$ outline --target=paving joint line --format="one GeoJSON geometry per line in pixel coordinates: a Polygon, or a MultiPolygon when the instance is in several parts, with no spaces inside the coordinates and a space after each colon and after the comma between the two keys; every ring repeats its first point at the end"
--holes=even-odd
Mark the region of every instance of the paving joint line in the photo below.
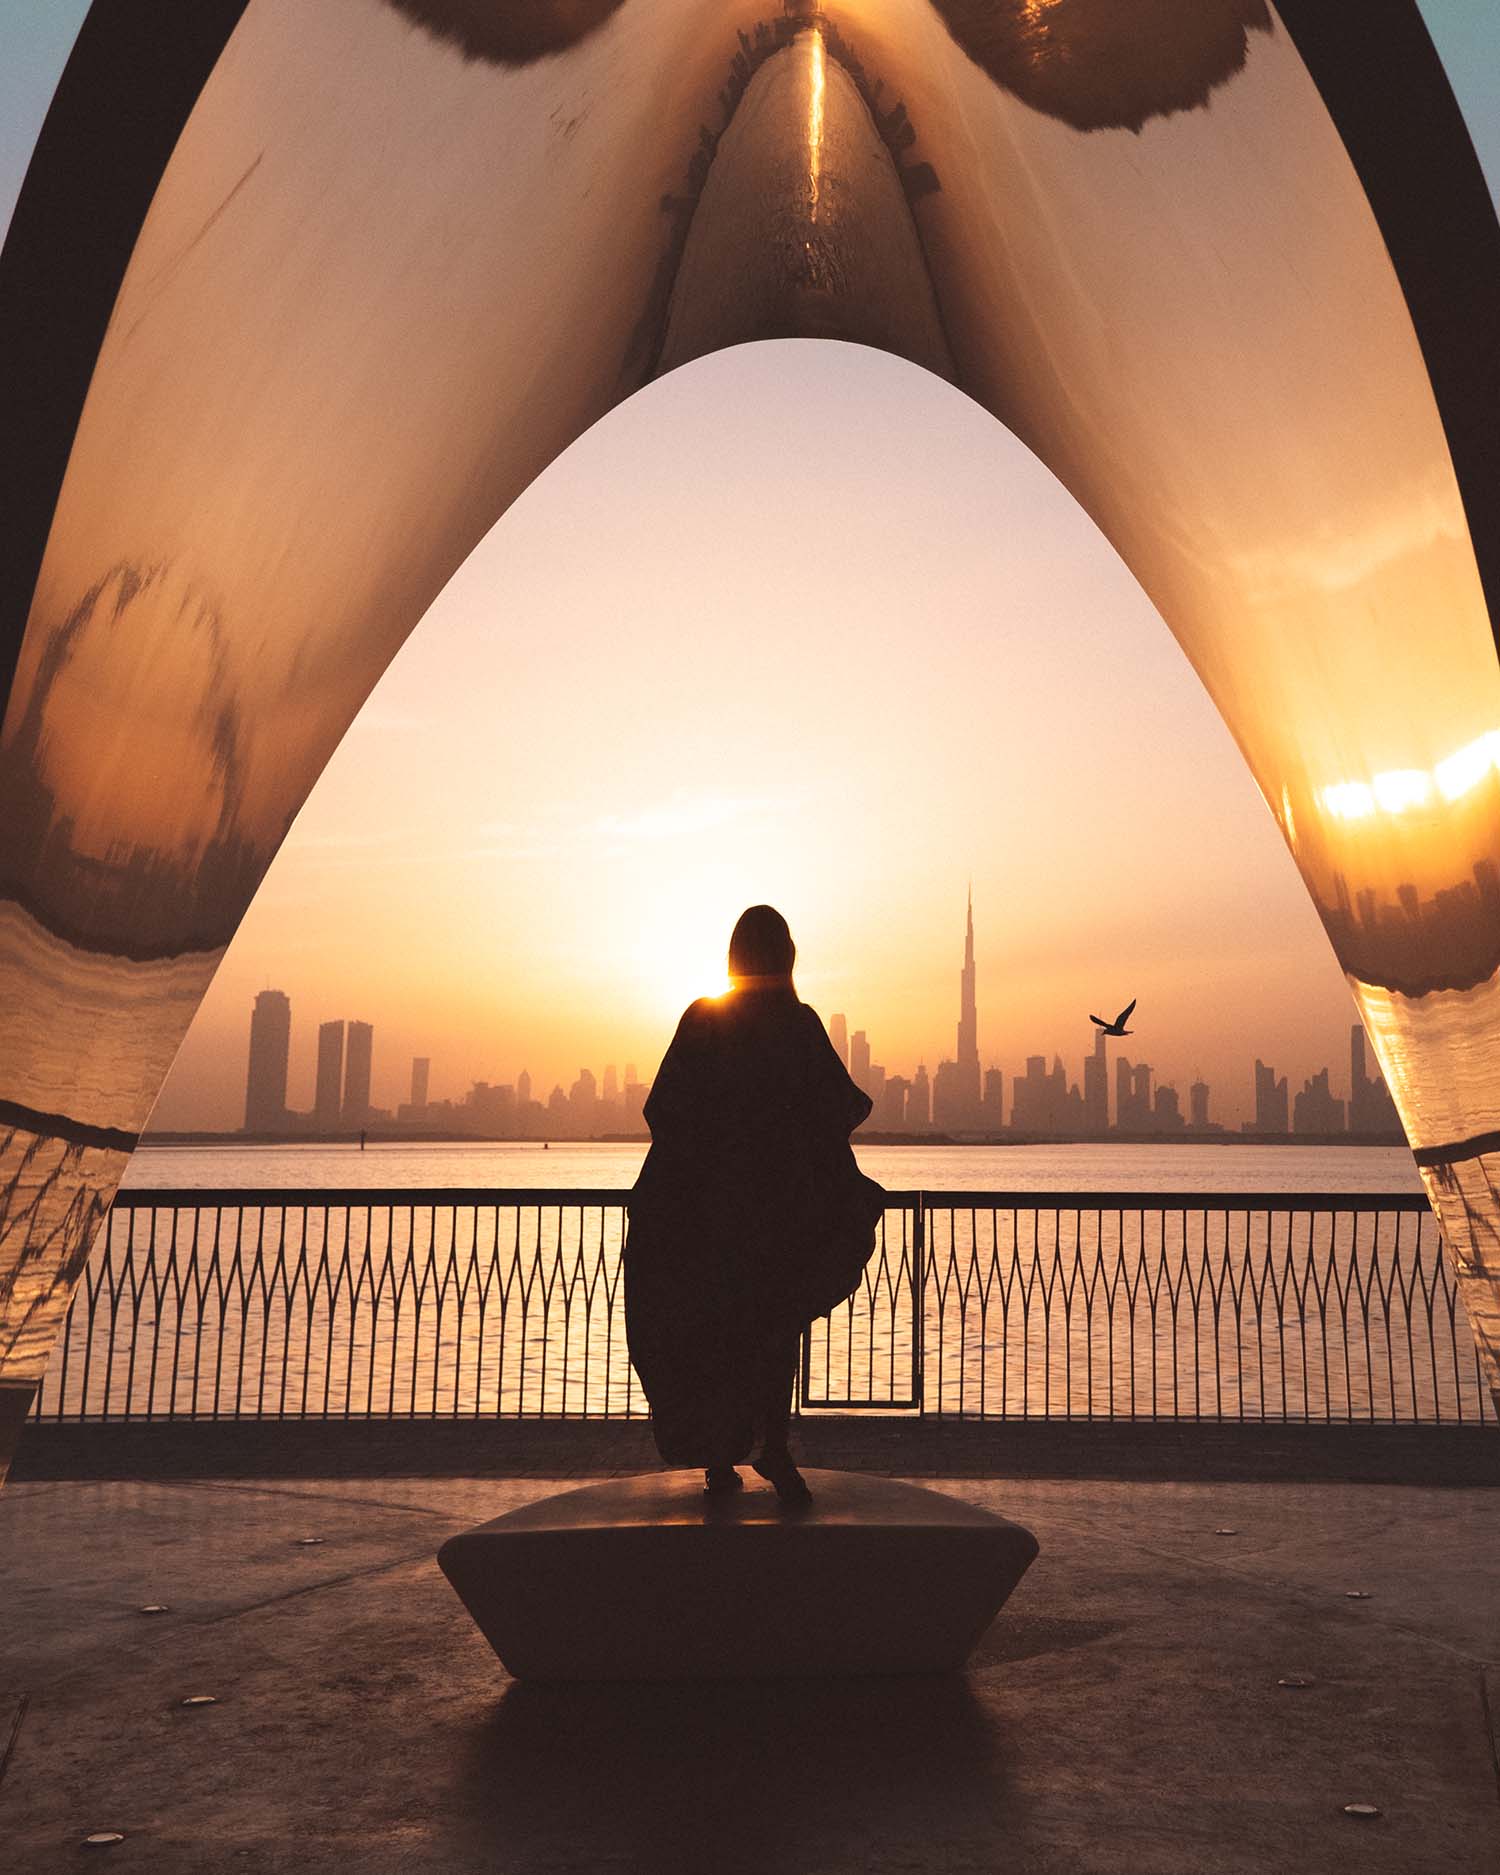
{"type": "Polygon", "coordinates": [[[222,1624],[305,1596],[360,1580],[419,1561],[432,1561],[434,1552],[425,1546],[419,1550],[295,1587],[277,1595],[214,1615],[199,1618],[191,1624],[199,1629],[222,1624]]]}
{"type": "MultiPolygon", "coordinates": [[[[323,1489],[297,1490],[271,1482],[222,1479],[164,1479],[159,1482],[165,1486],[179,1486],[196,1490],[237,1492],[242,1495],[262,1495],[291,1498],[299,1502],[311,1501],[362,1506],[426,1517],[442,1517],[454,1514],[444,1507],[396,1503],[376,1498],[332,1494],[323,1489]]],[[[312,1486],[319,1487],[342,1482],[336,1479],[306,1481],[312,1486]]]]}

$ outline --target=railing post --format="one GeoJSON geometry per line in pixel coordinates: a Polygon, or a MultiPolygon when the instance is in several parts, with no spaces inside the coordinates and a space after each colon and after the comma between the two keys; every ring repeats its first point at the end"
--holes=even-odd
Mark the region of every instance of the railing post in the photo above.
{"type": "Polygon", "coordinates": [[[919,1416],[925,1417],[925,1396],[924,1379],[925,1355],[925,1193],[919,1190],[915,1193],[912,1254],[913,1364],[913,1397],[919,1416]]]}

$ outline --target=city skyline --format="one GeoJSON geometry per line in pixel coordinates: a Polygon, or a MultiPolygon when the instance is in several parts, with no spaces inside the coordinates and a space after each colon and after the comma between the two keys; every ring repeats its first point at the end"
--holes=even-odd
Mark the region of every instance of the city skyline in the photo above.
{"type": "MultiPolygon", "coordinates": [[[[874,1060],[869,1031],[850,1028],[847,1012],[833,1012],[827,1022],[830,1041],[850,1075],[873,1102],[865,1133],[964,1137],[1012,1134],[1083,1138],[1184,1133],[1392,1137],[1400,1132],[1399,1118],[1382,1079],[1368,1070],[1363,1026],[1350,1025],[1348,1098],[1334,1094],[1328,1065],[1308,1076],[1293,1099],[1287,1077],[1255,1057],[1253,1118],[1236,1127],[1212,1111],[1213,1087],[1195,1074],[1185,1110],[1176,1082],[1159,1077],[1151,1063],[1114,1055],[1114,1102],[1110,1100],[1108,1037],[1096,1026],[1081,1081],[1071,1080],[1060,1054],[1030,1054],[1021,1075],[980,1061],[974,916],[972,886],[967,897],[955,1051],[928,1076],[925,1055],[908,1074],[893,1073],[874,1060]]],[[[513,1080],[484,1080],[433,1098],[430,1054],[410,1058],[409,1100],[383,1109],[372,1100],[374,1029],[367,1021],[339,1018],[319,1022],[313,1099],[305,1110],[292,1104],[289,1074],[291,1004],[284,992],[269,988],[257,994],[250,1018],[244,1120],[246,1133],[337,1133],[379,1128],[523,1138],[584,1138],[640,1134],[651,1075],[641,1078],[634,1063],[604,1065],[602,1080],[585,1064],[570,1085],[556,1081],[545,1100],[534,1098],[532,1075],[524,1067],[513,1080]]]]}

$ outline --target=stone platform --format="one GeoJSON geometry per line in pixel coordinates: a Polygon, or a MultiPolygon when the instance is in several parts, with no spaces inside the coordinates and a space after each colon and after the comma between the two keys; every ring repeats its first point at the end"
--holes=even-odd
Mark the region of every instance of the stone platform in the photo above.
{"type": "Polygon", "coordinates": [[[1500,1807],[1491,1716],[1500,1712],[1500,1490],[1402,1485],[943,1480],[944,1494],[1030,1525],[1043,1553],[958,1675],[538,1685],[510,1682],[433,1559],[445,1536],[578,1483],[569,1472],[520,1480],[375,1478],[13,1483],[0,1493],[0,1866],[6,1875],[53,1875],[76,1867],[154,1875],[704,1875],[1440,1875],[1500,1868],[1500,1807]],[[121,1835],[110,1848],[80,1847],[95,1830],[121,1835]]]}
{"type": "Polygon", "coordinates": [[[509,1673],[518,1680],[673,1680],[950,1671],[962,1665],[1038,1552],[1032,1533],[983,1508],[920,1486],[862,1474],[814,1469],[804,1473],[814,1495],[810,1507],[789,1510],[747,1470],[747,1490],[705,1498],[701,1473],[680,1471],[613,1480],[539,1499],[452,1538],[439,1551],[439,1564],[509,1673]]]}

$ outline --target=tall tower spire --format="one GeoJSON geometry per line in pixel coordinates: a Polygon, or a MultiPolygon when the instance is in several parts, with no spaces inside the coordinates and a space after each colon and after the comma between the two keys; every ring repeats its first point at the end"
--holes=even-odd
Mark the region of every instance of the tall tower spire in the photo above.
{"type": "Polygon", "coordinates": [[[971,882],[968,893],[964,962],[961,977],[961,1007],[957,1035],[957,1060],[960,1067],[978,1069],[976,983],[971,882]]]}

